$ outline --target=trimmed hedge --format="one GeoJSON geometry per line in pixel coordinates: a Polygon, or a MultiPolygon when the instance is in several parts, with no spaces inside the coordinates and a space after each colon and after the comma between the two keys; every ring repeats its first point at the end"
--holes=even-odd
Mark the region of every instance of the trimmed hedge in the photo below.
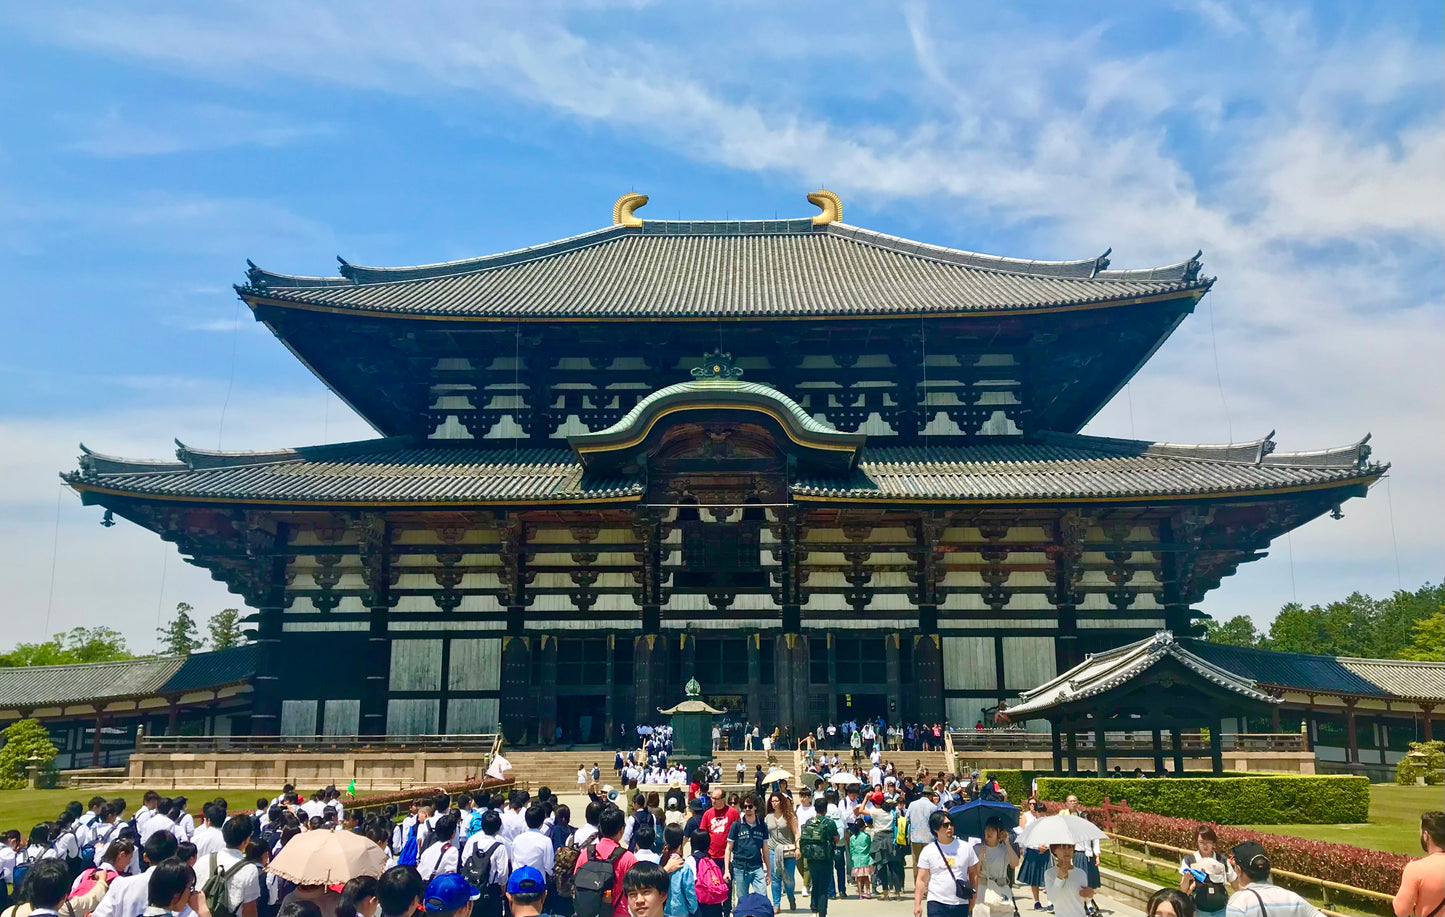
{"type": "MultiPolygon", "coordinates": [[[[1274,868],[1389,894],[1397,890],[1403,868],[1410,860],[1409,856],[1366,849],[1354,846],[1253,831],[1227,826],[1217,826],[1219,847],[1226,852],[1245,840],[1255,840],[1265,847],[1274,868]]],[[[1172,818],[1136,812],[1117,814],[1113,818],[1113,833],[1187,849],[1193,849],[1195,827],[1200,823],[1194,819],[1172,818]]],[[[1310,895],[1318,894],[1318,889],[1302,885],[1296,889],[1310,895]]],[[[1156,854],[1168,860],[1168,854],[1156,854]]]]}
{"type": "Polygon", "coordinates": [[[1049,772],[1027,771],[1016,769],[984,769],[981,775],[984,779],[995,779],[1002,790],[1006,792],[1009,801],[1016,805],[1022,806],[1029,797],[1033,779],[1041,774],[1049,772]]]}
{"type": "Polygon", "coordinates": [[[1073,793],[1084,806],[1100,806],[1106,797],[1116,802],[1126,802],[1135,811],[1226,825],[1241,824],[1326,824],[1367,822],[1369,814],[1369,781],[1365,776],[1339,775],[1298,776],[1275,775],[1209,778],[1166,778],[1158,779],[1039,777],[1038,784],[1040,798],[1061,802],[1073,793]]]}

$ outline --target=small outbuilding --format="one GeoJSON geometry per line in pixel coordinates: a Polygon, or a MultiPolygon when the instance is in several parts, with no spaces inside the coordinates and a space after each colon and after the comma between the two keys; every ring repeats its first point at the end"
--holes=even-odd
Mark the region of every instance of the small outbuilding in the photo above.
{"type": "Polygon", "coordinates": [[[1266,715],[1279,700],[1260,690],[1254,681],[1214,665],[1187,649],[1167,630],[1148,638],[1107,652],[1088,655],[1083,662],[1050,681],[1022,695],[1021,703],[1005,711],[1010,720],[1047,719],[1052,727],[1053,766],[1056,773],[1078,774],[1079,734],[1091,737],[1098,774],[1105,775],[1110,754],[1139,754],[1133,740],[1110,737],[1148,733],[1157,774],[1165,772],[1163,733],[1168,730],[1175,775],[1184,773],[1183,733],[1207,730],[1213,774],[1223,775],[1222,725],[1225,718],[1266,715]]]}

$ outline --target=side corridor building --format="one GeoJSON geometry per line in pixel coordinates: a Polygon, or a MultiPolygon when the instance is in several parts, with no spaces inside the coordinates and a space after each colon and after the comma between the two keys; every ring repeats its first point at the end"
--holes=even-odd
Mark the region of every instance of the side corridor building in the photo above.
{"type": "Polygon", "coordinates": [[[1183,445],[1084,436],[1078,431],[1134,376],[1211,288],[1197,256],[1160,269],[1113,270],[1106,254],[1067,263],[1014,260],[901,239],[844,223],[837,196],[819,190],[811,219],[705,222],[641,220],[642,195],[620,198],[611,225],[576,237],[473,260],[392,269],[341,263],[341,277],[301,277],[251,267],[239,296],[287,349],[378,431],[375,440],[254,452],[220,452],[179,445],[174,461],[131,460],[86,450],[66,481],[90,504],[155,532],[246,600],[258,650],[249,729],[257,734],[505,733],[508,742],[596,741],[672,702],[695,676],[716,705],[786,728],[860,715],[966,724],[1096,652],[1165,630],[1190,634],[1203,596],[1283,534],[1362,495],[1384,472],[1363,440],[1337,449],[1284,454],[1270,438],[1225,445],[1183,445]]]}

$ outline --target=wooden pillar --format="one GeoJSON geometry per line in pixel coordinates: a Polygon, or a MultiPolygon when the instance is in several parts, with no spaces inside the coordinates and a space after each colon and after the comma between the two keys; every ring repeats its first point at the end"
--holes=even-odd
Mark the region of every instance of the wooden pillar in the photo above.
{"type": "Polygon", "coordinates": [[[1432,716],[1434,704],[1421,704],[1423,736],[1422,741],[1433,741],[1432,728],[1432,716]]]}
{"type": "Polygon", "coordinates": [[[1155,727],[1152,731],[1152,745],[1154,764],[1154,770],[1156,775],[1161,775],[1164,771],[1164,754],[1162,738],[1162,730],[1155,727]]]}
{"type": "MultiPolygon", "coordinates": [[[[606,692],[604,704],[604,732],[612,742],[624,738],[618,730],[615,718],[617,712],[614,700],[616,691],[615,666],[615,652],[617,636],[609,633],[606,637],[606,692]]],[[[633,743],[637,737],[635,733],[625,737],[626,743],[633,743]]]]}
{"type": "Polygon", "coordinates": [[[891,633],[884,638],[885,652],[885,677],[888,689],[889,708],[885,718],[891,723],[901,720],[905,714],[899,703],[904,697],[901,678],[900,643],[903,634],[891,633]]]}
{"type": "Polygon", "coordinates": [[[746,652],[747,660],[746,667],[748,719],[759,725],[760,731],[770,731],[773,724],[762,724],[761,719],[762,704],[761,699],[760,647],[761,635],[754,633],[746,640],[746,652]]]}
{"type": "Polygon", "coordinates": [[[1347,755],[1347,763],[1355,764],[1359,762],[1359,751],[1355,710],[1357,699],[1347,697],[1344,701],[1346,709],[1347,755]]]}
{"type": "Polygon", "coordinates": [[[501,673],[500,726],[506,742],[512,745],[523,745],[535,713],[529,701],[531,694],[531,648],[527,637],[507,635],[502,637],[501,673]]]}
{"type": "Polygon", "coordinates": [[[544,745],[555,745],[558,713],[557,677],[558,639],[553,635],[543,635],[537,639],[534,651],[541,654],[541,684],[534,686],[537,692],[538,706],[539,738],[544,745]]]}
{"type": "Polygon", "coordinates": [[[1063,757],[1061,727],[1059,721],[1050,721],[1050,730],[1053,765],[1053,775],[1059,775],[1063,770],[1063,757]]]}
{"type": "Polygon", "coordinates": [[[1108,756],[1104,729],[1097,727],[1094,731],[1096,767],[1096,775],[1101,778],[1107,775],[1107,760],[1108,756]]]}
{"type": "Polygon", "coordinates": [[[179,697],[167,698],[168,704],[168,715],[166,731],[166,736],[175,736],[178,732],[178,725],[180,709],[179,697]]]}
{"type": "MultiPolygon", "coordinates": [[[[360,598],[367,610],[368,633],[364,663],[364,685],[360,707],[359,730],[366,735],[381,736],[387,733],[387,710],[390,692],[390,655],[389,614],[393,604],[391,540],[393,533],[384,516],[374,513],[364,513],[352,520],[365,590],[360,598]]],[[[443,728],[446,713],[444,700],[438,700],[438,729],[443,728]]],[[[451,681],[444,664],[439,683],[444,689],[451,681]]]]}
{"type": "Polygon", "coordinates": [[[1066,739],[1068,763],[1068,775],[1073,777],[1078,775],[1077,760],[1077,740],[1071,724],[1067,727],[1066,739]]]}
{"type": "Polygon", "coordinates": [[[101,762],[102,738],[102,731],[105,724],[104,705],[94,705],[93,709],[96,715],[93,735],[91,755],[91,767],[99,767],[101,762]]]}
{"type": "MultiPolygon", "coordinates": [[[[914,683],[917,719],[922,722],[933,722],[945,720],[945,713],[941,637],[935,632],[925,632],[916,635],[913,649],[914,683]]],[[[936,608],[932,623],[936,629],[936,608]]],[[[924,621],[920,609],[920,624],[924,621]]]]}
{"type": "Polygon", "coordinates": [[[828,674],[827,689],[827,701],[828,721],[832,723],[839,723],[838,696],[836,662],[835,639],[832,633],[828,631],[823,637],[821,641],[823,651],[827,652],[827,670],[828,674]]]}
{"type": "Polygon", "coordinates": [[[256,671],[252,680],[251,734],[263,736],[279,735],[282,696],[280,681],[282,672],[287,664],[283,646],[283,618],[286,601],[285,579],[287,571],[286,544],[290,533],[285,523],[277,523],[273,534],[260,527],[248,532],[247,551],[258,581],[255,589],[244,597],[256,608],[254,619],[256,626],[256,671]]]}
{"type": "Polygon", "coordinates": [[[1271,704],[1271,722],[1272,732],[1277,735],[1281,733],[1281,720],[1280,703],[1271,704]]]}
{"type": "Polygon", "coordinates": [[[1182,777],[1185,772],[1182,735],[1177,724],[1170,727],[1172,750],[1174,763],[1175,777],[1182,777]]]}
{"type": "Polygon", "coordinates": [[[1211,726],[1210,741],[1211,763],[1213,776],[1218,777],[1223,775],[1222,738],[1222,719],[1216,718],[1211,726]]]}

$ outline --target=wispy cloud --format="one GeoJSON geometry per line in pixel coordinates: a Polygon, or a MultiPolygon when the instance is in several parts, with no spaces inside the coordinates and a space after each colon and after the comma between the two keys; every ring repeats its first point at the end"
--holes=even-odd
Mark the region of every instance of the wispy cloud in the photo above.
{"type": "Polygon", "coordinates": [[[167,106],[149,106],[141,112],[127,112],[116,106],[77,131],[82,136],[68,145],[68,149],[100,157],[123,157],[165,155],[246,146],[273,148],[334,133],[335,126],[328,123],[295,124],[279,120],[277,115],[219,105],[167,106]]]}

